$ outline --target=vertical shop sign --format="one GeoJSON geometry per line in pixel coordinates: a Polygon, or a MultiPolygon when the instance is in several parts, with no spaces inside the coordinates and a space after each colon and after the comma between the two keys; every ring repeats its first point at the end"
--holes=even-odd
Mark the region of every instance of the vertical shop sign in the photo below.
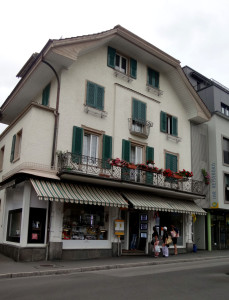
{"type": "Polygon", "coordinates": [[[115,235],[121,236],[119,235],[124,235],[124,220],[116,219],[115,222],[115,235]]]}
{"type": "Polygon", "coordinates": [[[216,189],[216,163],[212,162],[214,163],[211,163],[211,207],[212,209],[217,208],[218,208],[217,194],[216,189]]]}

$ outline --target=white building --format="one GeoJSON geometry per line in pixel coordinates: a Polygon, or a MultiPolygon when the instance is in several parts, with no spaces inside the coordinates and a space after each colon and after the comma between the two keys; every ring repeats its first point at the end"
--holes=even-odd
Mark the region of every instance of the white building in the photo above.
{"type": "Polygon", "coordinates": [[[212,117],[207,123],[199,126],[193,126],[192,134],[193,148],[193,156],[195,160],[193,167],[193,172],[197,175],[197,179],[202,178],[201,169],[204,169],[210,175],[210,179],[206,182],[210,184],[206,186],[206,199],[198,201],[198,204],[208,212],[208,225],[207,229],[208,243],[208,249],[229,249],[229,159],[229,136],[228,132],[229,118],[229,89],[213,79],[208,78],[186,65],[183,69],[187,77],[211,113],[212,117]]]}
{"type": "Polygon", "coordinates": [[[189,178],[175,179],[138,168],[132,169],[108,164],[108,158],[119,158],[137,165],[153,160],[158,168],[170,169],[174,172],[185,169],[191,171],[191,123],[200,124],[209,120],[210,114],[192,87],[183,72],[179,61],[120,26],[116,26],[111,30],[97,34],[58,40],[49,40],[40,53],[32,55],[18,74],[20,81],[1,107],[1,122],[9,125],[0,137],[1,195],[1,205],[0,250],[16,260],[69,259],[119,255],[129,250],[133,234],[137,236],[135,248],[149,254],[153,224],[157,226],[160,234],[162,226],[176,225],[181,233],[178,242],[179,251],[186,251],[192,247],[192,214],[204,219],[205,211],[195,204],[195,200],[204,198],[203,183],[189,178]]]}

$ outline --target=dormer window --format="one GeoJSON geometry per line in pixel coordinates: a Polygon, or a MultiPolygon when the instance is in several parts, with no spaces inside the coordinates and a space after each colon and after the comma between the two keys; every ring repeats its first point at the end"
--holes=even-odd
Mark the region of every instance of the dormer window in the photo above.
{"type": "Polygon", "coordinates": [[[127,81],[132,81],[132,78],[136,79],[137,77],[137,62],[135,59],[131,58],[129,58],[120,54],[116,49],[109,47],[108,48],[107,65],[112,68],[116,70],[116,73],[120,72],[121,73],[125,74],[126,76],[129,80],[127,81]]]}

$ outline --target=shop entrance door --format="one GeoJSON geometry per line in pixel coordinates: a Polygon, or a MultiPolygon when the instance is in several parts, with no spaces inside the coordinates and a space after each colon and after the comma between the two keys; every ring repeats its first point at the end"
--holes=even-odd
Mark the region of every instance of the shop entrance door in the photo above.
{"type": "Polygon", "coordinates": [[[132,250],[137,250],[139,245],[139,213],[135,211],[131,211],[129,215],[129,249],[132,250]]]}

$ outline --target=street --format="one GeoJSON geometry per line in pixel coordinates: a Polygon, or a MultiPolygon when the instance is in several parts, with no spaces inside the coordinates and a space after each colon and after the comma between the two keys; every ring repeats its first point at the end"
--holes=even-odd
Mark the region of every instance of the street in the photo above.
{"type": "Polygon", "coordinates": [[[75,299],[80,300],[86,299],[101,300],[106,299],[110,300],[125,299],[129,299],[133,300],[140,299],[167,299],[184,299],[207,300],[216,299],[228,299],[229,269],[229,259],[214,259],[210,260],[195,262],[184,262],[151,266],[100,271],[86,272],[68,275],[5,279],[0,280],[0,300],[10,299],[33,300],[33,299],[52,300],[64,299],[67,300],[75,299]]]}

